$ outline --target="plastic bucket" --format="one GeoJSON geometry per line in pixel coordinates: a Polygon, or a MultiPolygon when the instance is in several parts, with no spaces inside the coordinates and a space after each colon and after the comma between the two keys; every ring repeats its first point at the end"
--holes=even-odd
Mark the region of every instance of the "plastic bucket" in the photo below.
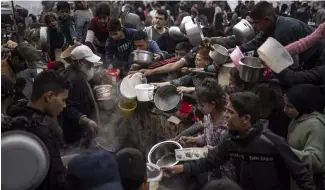
{"type": "Polygon", "coordinates": [[[135,86],[138,102],[139,101],[145,102],[153,100],[154,89],[154,85],[150,84],[140,84],[138,85],[135,86]]]}
{"type": "Polygon", "coordinates": [[[147,163],[147,181],[149,184],[149,190],[157,190],[159,186],[159,182],[161,181],[163,176],[163,172],[161,171],[159,166],[156,165],[151,163],[147,163]]]}
{"type": "Polygon", "coordinates": [[[125,116],[129,116],[133,114],[137,106],[137,102],[135,101],[122,100],[118,103],[118,107],[121,113],[125,116]]]}
{"type": "Polygon", "coordinates": [[[288,52],[278,41],[271,37],[269,37],[257,50],[260,59],[272,70],[277,73],[279,73],[288,67],[293,64],[293,60],[291,56],[288,52]]]}
{"type": "Polygon", "coordinates": [[[112,86],[110,85],[97,85],[99,86],[95,86],[94,89],[96,95],[96,99],[100,101],[104,100],[108,100],[112,98],[111,94],[112,86]]]}

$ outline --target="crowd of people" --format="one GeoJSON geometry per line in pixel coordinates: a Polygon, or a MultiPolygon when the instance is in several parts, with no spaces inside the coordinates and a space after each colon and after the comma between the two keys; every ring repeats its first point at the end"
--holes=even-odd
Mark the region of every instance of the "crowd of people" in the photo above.
{"type": "MultiPolygon", "coordinates": [[[[19,130],[31,133],[38,137],[46,146],[49,156],[49,167],[46,175],[38,185],[33,184],[26,189],[51,190],[97,189],[102,190],[129,190],[146,189],[147,175],[147,151],[136,149],[138,145],[121,147],[113,152],[92,147],[91,144],[103,127],[102,109],[94,91],[94,86],[108,84],[105,72],[109,69],[120,69],[120,79],[141,72],[148,82],[159,87],[167,85],[176,86],[178,92],[185,95],[183,101],[195,107],[196,119],[191,125],[171,140],[180,142],[184,147],[205,147],[209,150],[206,158],[170,166],[160,167],[165,179],[180,175],[184,176],[189,180],[196,178],[203,178],[196,187],[179,187],[175,189],[234,190],[297,190],[325,190],[325,14],[325,1],[320,1],[313,4],[294,2],[289,6],[262,1],[255,3],[251,1],[240,2],[233,12],[225,1],[187,2],[100,2],[76,1],[73,5],[66,1],[58,1],[54,8],[44,8],[40,18],[30,15],[32,21],[26,26],[22,42],[9,41],[2,45],[5,49],[1,65],[1,133],[19,130]],[[258,57],[256,50],[271,36],[280,43],[293,58],[294,63],[279,73],[274,72],[265,64],[267,73],[256,82],[247,82],[241,78],[239,70],[235,67],[231,68],[228,74],[229,84],[221,85],[217,76],[222,67],[209,56],[212,45],[218,44],[230,50],[237,47],[246,55],[258,57]],[[168,31],[171,26],[179,26],[187,15],[200,21],[204,37],[200,45],[194,45],[185,37],[175,37],[168,31]],[[233,33],[231,28],[242,19],[246,19],[254,28],[256,34],[252,40],[240,41],[233,33]],[[133,61],[135,49],[153,53],[154,61],[145,67],[133,61]],[[79,145],[87,150],[76,156],[65,166],[62,161],[62,150],[79,145]],[[126,27],[126,18],[131,13],[138,16],[139,22],[126,27]],[[41,25],[47,27],[45,43],[39,35],[41,25]],[[191,72],[193,69],[213,74],[191,72]],[[38,68],[43,65],[47,66],[40,73],[38,68]]],[[[167,185],[159,185],[158,189],[168,189],[167,185]]],[[[1,163],[9,165],[13,163],[1,163]]]]}

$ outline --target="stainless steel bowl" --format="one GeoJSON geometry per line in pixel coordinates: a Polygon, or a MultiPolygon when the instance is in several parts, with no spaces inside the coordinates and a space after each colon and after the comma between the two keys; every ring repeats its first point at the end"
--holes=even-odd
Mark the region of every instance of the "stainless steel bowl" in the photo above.
{"type": "Polygon", "coordinates": [[[253,83],[258,81],[262,76],[264,71],[264,67],[259,59],[254,57],[247,57],[247,56],[240,59],[239,64],[240,69],[239,70],[240,78],[243,80],[247,82],[251,82],[253,83]]]}
{"type": "Polygon", "coordinates": [[[141,65],[146,65],[152,63],[154,59],[154,54],[148,51],[139,50],[135,50],[134,52],[133,50],[133,59],[134,63],[141,65]]]}
{"type": "Polygon", "coordinates": [[[192,17],[190,16],[186,16],[182,19],[179,29],[180,27],[180,31],[183,33],[186,33],[185,24],[189,22],[192,22],[193,23],[192,17]]]}
{"type": "Polygon", "coordinates": [[[173,26],[169,28],[168,32],[171,38],[175,40],[180,41],[186,39],[186,38],[185,34],[181,32],[180,28],[176,26],[173,26]]]}
{"type": "Polygon", "coordinates": [[[177,88],[175,86],[171,85],[166,85],[159,88],[158,88],[154,96],[154,103],[157,108],[162,111],[167,112],[176,112],[176,111],[181,100],[181,95],[177,92],[177,88]]]}
{"type": "Polygon", "coordinates": [[[148,162],[154,164],[155,164],[160,167],[167,166],[173,166],[177,164],[178,162],[175,157],[175,149],[183,149],[183,147],[178,143],[174,141],[163,141],[153,146],[150,150],[148,154],[148,162]]]}
{"type": "Polygon", "coordinates": [[[204,37],[201,27],[199,23],[187,22],[185,25],[186,34],[189,41],[193,46],[197,46],[201,44],[204,37]]]}
{"type": "Polygon", "coordinates": [[[216,63],[221,65],[222,64],[226,63],[226,61],[227,61],[229,57],[229,53],[227,49],[224,47],[218,44],[215,44],[210,48],[214,49],[209,52],[209,55],[216,63]]]}
{"type": "Polygon", "coordinates": [[[255,37],[255,31],[251,24],[247,21],[247,20],[243,19],[241,21],[236,24],[233,28],[233,34],[234,34],[237,41],[243,43],[247,42],[251,40],[255,37]]]}

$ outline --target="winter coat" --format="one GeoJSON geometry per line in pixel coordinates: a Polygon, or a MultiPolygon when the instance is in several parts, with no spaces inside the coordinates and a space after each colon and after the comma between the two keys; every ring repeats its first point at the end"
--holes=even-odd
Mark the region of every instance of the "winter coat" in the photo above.
{"type": "Polygon", "coordinates": [[[82,136],[83,131],[83,127],[79,125],[79,120],[82,116],[86,116],[90,119],[94,121],[98,124],[99,120],[98,106],[91,88],[89,82],[85,80],[80,71],[70,65],[64,72],[64,74],[67,78],[72,86],[69,91],[69,95],[67,101],[67,106],[64,110],[61,115],[61,125],[63,130],[64,138],[67,143],[72,143],[80,140],[82,136]]]}
{"type": "Polygon", "coordinates": [[[60,145],[56,138],[61,134],[57,133],[57,126],[51,124],[47,122],[47,116],[41,111],[26,105],[17,105],[12,107],[7,111],[7,115],[11,117],[18,117],[18,116],[27,118],[28,121],[33,121],[34,124],[30,127],[22,128],[19,126],[26,126],[24,125],[15,126],[13,125],[9,127],[4,129],[4,125],[2,122],[2,128],[1,132],[13,130],[24,130],[33,134],[37,136],[45,145],[49,153],[50,159],[50,164],[49,169],[47,175],[44,180],[36,190],[58,190],[62,189],[66,186],[65,179],[66,173],[66,169],[62,162],[60,153],[59,149],[60,145]]]}
{"type": "MultiPolygon", "coordinates": [[[[296,119],[293,119],[289,125],[288,132],[288,143],[291,148],[298,157],[306,164],[313,175],[325,175],[325,115],[321,114],[317,112],[314,112],[309,114],[305,114],[301,116],[296,119]]],[[[296,184],[292,184],[293,187],[296,184]]],[[[295,187],[291,189],[296,189],[295,187]]]]}
{"type": "Polygon", "coordinates": [[[241,136],[231,132],[228,132],[218,146],[208,152],[208,156],[206,158],[198,160],[194,162],[189,162],[184,164],[184,173],[186,174],[193,175],[209,171],[214,168],[219,166],[230,159],[234,160],[239,185],[246,190],[289,190],[289,171],[301,189],[306,190],[315,190],[316,188],[312,176],[304,165],[294,153],[283,139],[264,127],[258,121],[248,134],[241,136]]]}

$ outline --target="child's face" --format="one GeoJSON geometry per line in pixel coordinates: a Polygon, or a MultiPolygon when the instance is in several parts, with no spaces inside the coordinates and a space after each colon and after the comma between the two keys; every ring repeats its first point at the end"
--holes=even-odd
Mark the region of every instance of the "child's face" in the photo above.
{"type": "Polygon", "coordinates": [[[203,58],[200,54],[197,54],[196,57],[195,64],[196,68],[203,68],[209,64],[209,61],[208,61],[204,59],[203,58]]]}
{"type": "Polygon", "coordinates": [[[199,102],[199,108],[201,112],[205,115],[207,115],[211,113],[212,113],[212,112],[215,108],[215,104],[214,102],[210,103],[203,102],[199,102]]]}

